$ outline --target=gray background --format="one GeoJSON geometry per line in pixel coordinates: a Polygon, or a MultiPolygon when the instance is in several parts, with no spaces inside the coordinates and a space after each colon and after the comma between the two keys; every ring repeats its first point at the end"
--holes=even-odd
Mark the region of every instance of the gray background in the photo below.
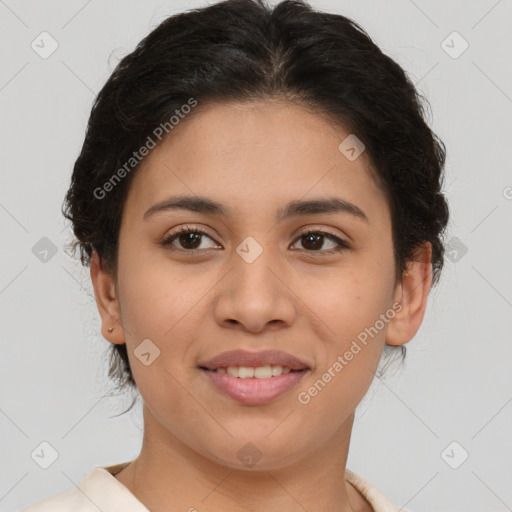
{"type": "MultiPolygon", "coordinates": [[[[432,105],[431,126],[448,145],[445,189],[453,212],[447,236],[450,249],[440,284],[432,291],[424,324],[408,347],[406,364],[392,366],[383,380],[376,379],[357,411],[348,466],[378,487],[394,504],[412,511],[512,511],[512,342],[509,330],[512,307],[511,237],[512,177],[509,155],[512,137],[511,1],[345,1],[311,0],[313,7],[351,17],[361,24],[379,46],[405,68],[432,105]],[[464,44],[454,31],[470,44],[467,50],[456,58],[464,44]],[[470,457],[456,469],[460,462],[466,451],[470,457]]],[[[88,271],[62,251],[72,235],[59,212],[73,164],[81,146],[92,101],[120,58],[128,53],[158,23],[172,13],[206,5],[206,1],[0,1],[1,68],[0,73],[0,184],[0,330],[1,334],[0,433],[0,511],[14,511],[43,498],[74,487],[90,468],[132,460],[138,453],[142,436],[140,406],[130,415],[109,419],[129,403],[128,399],[105,397],[111,388],[104,373],[107,342],[102,339],[88,271]],[[58,459],[47,469],[42,469],[30,455],[45,440],[57,450],[58,459]],[[42,31],[48,31],[60,46],[45,60],[30,47],[42,31]],[[57,252],[43,252],[54,245],[57,252]]]]}

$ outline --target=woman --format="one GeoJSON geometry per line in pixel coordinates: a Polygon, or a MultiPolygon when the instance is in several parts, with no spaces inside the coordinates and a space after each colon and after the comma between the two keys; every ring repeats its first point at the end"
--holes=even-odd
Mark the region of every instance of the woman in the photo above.
{"type": "Polygon", "coordinates": [[[436,283],[443,265],[444,247],[442,238],[448,219],[448,206],[441,191],[445,153],[444,145],[425,123],[419,94],[398,64],[382,53],[360,26],[344,16],[318,12],[303,2],[286,0],[271,8],[252,0],[229,0],[167,18],[121,61],[97,97],[92,110],[82,151],[76,161],[63,212],[72,221],[83,265],[89,265],[104,336],[113,346],[111,376],[139,391],[144,403],[144,439],[137,459],[91,470],[76,488],[27,507],[26,512],[81,510],[124,511],[389,511],[398,510],[368,481],[346,468],[355,408],[368,390],[386,345],[402,351],[421,326],[431,285],[436,283]]]}

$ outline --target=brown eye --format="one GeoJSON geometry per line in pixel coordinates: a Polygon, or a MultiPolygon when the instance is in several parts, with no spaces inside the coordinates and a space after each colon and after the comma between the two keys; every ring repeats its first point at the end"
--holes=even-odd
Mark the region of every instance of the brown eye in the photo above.
{"type": "Polygon", "coordinates": [[[177,235],[177,239],[183,248],[187,249],[197,249],[201,242],[201,237],[202,235],[195,232],[190,232],[186,233],[181,233],[177,235]]]}
{"type": "Polygon", "coordinates": [[[211,240],[213,239],[205,232],[197,229],[193,229],[186,227],[181,227],[178,231],[165,238],[161,243],[162,246],[171,246],[172,249],[182,250],[191,252],[199,250],[203,237],[207,237],[211,240]],[[178,241],[181,247],[174,247],[174,241],[178,241]]]}
{"type": "Polygon", "coordinates": [[[317,252],[331,254],[349,248],[349,245],[343,240],[330,233],[319,230],[313,230],[301,234],[298,239],[304,248],[309,252],[317,252]],[[327,239],[335,243],[335,247],[330,250],[321,250],[324,244],[326,238],[327,239]]]}
{"type": "MultiPolygon", "coordinates": [[[[349,244],[333,234],[319,230],[311,230],[301,234],[296,241],[301,241],[301,246],[307,252],[323,254],[329,255],[350,248],[349,244]],[[326,239],[335,245],[327,250],[322,250],[326,239]]],[[[207,233],[199,229],[183,226],[178,230],[167,237],[159,244],[172,250],[179,250],[189,252],[196,252],[201,250],[201,244],[204,238],[214,241],[207,233]],[[179,243],[179,247],[176,247],[175,242],[179,243]]]]}

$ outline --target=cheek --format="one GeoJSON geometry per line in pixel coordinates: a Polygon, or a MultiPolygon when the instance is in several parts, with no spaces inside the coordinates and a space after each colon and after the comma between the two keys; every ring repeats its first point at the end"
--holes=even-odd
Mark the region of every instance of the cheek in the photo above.
{"type": "Polygon", "coordinates": [[[194,345],[191,341],[197,337],[197,328],[204,320],[204,309],[201,302],[216,283],[218,277],[199,270],[193,265],[179,265],[160,255],[158,250],[125,253],[119,264],[119,287],[122,321],[132,369],[136,381],[141,393],[147,388],[151,397],[146,397],[151,401],[166,401],[170,398],[179,396],[179,382],[184,382],[190,369],[184,365],[191,360],[190,352],[194,345]],[[138,358],[141,354],[148,352],[150,356],[138,358]],[[143,364],[149,360],[155,361],[148,365],[143,364]]]}
{"type": "Polygon", "coordinates": [[[324,341],[318,346],[319,360],[318,377],[322,380],[317,387],[321,390],[324,383],[331,392],[322,392],[323,400],[332,400],[339,403],[343,395],[353,406],[361,399],[371,382],[380,359],[385,342],[386,332],[391,319],[389,298],[392,288],[392,279],[382,279],[384,269],[370,271],[370,265],[366,271],[358,273],[351,271],[324,282],[321,288],[314,294],[305,295],[310,310],[314,311],[318,320],[314,322],[317,337],[324,341]]]}
{"type": "Polygon", "coordinates": [[[330,328],[328,338],[324,337],[323,342],[318,348],[317,352],[320,356],[317,369],[298,391],[297,399],[303,409],[302,413],[312,417],[324,418],[322,428],[333,433],[354,410],[367,392],[375,375],[385,342],[386,324],[380,320],[380,314],[386,311],[384,295],[360,294],[353,297],[341,296],[339,292],[324,296],[325,306],[323,310],[325,314],[322,319],[330,328]],[[331,411],[326,415],[325,410],[331,411]]]}
{"type": "Polygon", "coordinates": [[[165,343],[171,338],[181,319],[193,310],[199,299],[207,293],[208,288],[204,273],[198,272],[187,274],[184,270],[184,266],[173,263],[161,253],[161,249],[153,249],[148,250],[134,251],[123,254],[123,259],[119,263],[119,290],[123,323],[134,343],[139,339],[154,338],[156,343],[165,343]]]}
{"type": "Polygon", "coordinates": [[[352,269],[342,270],[338,272],[320,280],[310,280],[302,285],[299,292],[298,283],[296,289],[303,301],[323,324],[322,338],[334,340],[337,349],[342,349],[349,339],[354,339],[362,332],[374,325],[379,318],[390,306],[389,299],[392,292],[392,278],[383,279],[383,276],[392,275],[387,269],[368,266],[357,271],[352,269]]]}

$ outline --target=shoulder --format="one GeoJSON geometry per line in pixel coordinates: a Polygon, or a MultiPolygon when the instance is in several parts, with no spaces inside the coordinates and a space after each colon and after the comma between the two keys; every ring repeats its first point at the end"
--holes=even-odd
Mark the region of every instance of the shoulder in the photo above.
{"type": "Polygon", "coordinates": [[[400,509],[394,505],[374,486],[369,482],[360,476],[348,469],[345,469],[345,479],[354,486],[368,502],[372,507],[375,512],[400,512],[408,512],[404,509],[400,509]]]}
{"type": "Polygon", "coordinates": [[[85,512],[91,510],[95,510],[97,512],[97,510],[92,503],[88,502],[87,498],[77,489],[73,490],[65,491],[32,504],[20,511],[23,512],[68,512],[72,510],[81,511],[85,512]]]}
{"type": "Polygon", "coordinates": [[[113,504],[119,505],[121,510],[139,512],[146,512],[146,510],[126,488],[114,478],[114,474],[129,463],[122,463],[113,466],[103,467],[96,467],[84,476],[75,489],[64,491],[32,504],[19,512],[98,512],[98,510],[113,510],[113,504]]]}

